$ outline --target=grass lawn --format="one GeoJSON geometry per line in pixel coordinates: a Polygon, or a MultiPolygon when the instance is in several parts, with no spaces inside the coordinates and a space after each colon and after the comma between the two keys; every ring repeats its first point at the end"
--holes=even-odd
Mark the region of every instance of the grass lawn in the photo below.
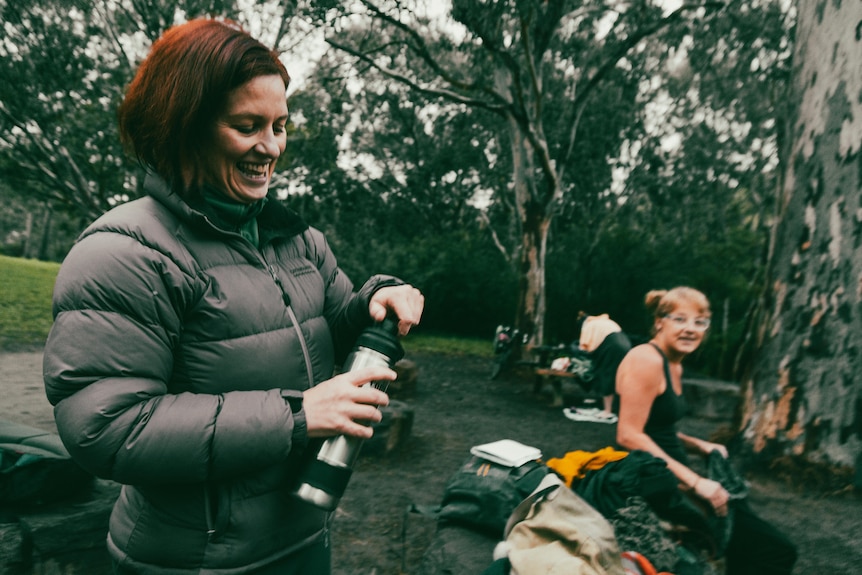
{"type": "Polygon", "coordinates": [[[17,350],[34,348],[42,345],[52,324],[51,301],[54,283],[60,264],[34,260],[8,257],[0,255],[0,312],[0,350],[17,350]]]}
{"type": "Polygon", "coordinates": [[[449,355],[468,355],[491,358],[493,354],[493,344],[490,337],[486,339],[460,337],[445,335],[432,335],[421,333],[421,326],[416,333],[412,332],[405,337],[402,343],[406,353],[426,352],[441,353],[449,355]]]}

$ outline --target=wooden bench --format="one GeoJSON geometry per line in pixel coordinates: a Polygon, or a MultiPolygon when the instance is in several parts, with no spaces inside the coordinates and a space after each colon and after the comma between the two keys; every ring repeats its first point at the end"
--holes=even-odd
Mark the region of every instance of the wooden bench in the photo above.
{"type": "Polygon", "coordinates": [[[545,383],[549,383],[552,390],[552,407],[563,407],[562,381],[566,379],[574,380],[580,383],[581,381],[578,375],[568,371],[545,368],[536,368],[534,371],[536,378],[534,385],[534,392],[538,394],[545,383]]]}

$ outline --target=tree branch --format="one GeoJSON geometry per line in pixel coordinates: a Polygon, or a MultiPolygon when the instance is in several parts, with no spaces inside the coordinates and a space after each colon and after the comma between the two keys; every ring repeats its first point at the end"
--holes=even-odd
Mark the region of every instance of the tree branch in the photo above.
{"type": "Polygon", "coordinates": [[[491,235],[493,242],[504,258],[507,263],[512,264],[512,256],[510,255],[501,241],[488,216],[485,210],[479,209],[478,214],[479,219],[486,225],[491,235]]]}
{"type": "Polygon", "coordinates": [[[506,106],[496,105],[479,99],[471,98],[450,90],[421,85],[407,76],[380,65],[366,54],[338,42],[328,37],[325,41],[335,48],[351,55],[362,61],[391,79],[398,81],[423,94],[439,97],[458,103],[485,109],[499,114],[505,110],[506,106]]]}
{"type": "Polygon", "coordinates": [[[504,100],[500,95],[483,85],[458,79],[443,68],[433,56],[424,39],[417,31],[395,18],[384,12],[369,0],[360,0],[363,5],[380,19],[390,24],[407,35],[413,42],[408,44],[436,74],[446,82],[456,88],[472,92],[484,92],[496,100],[504,100]]]}
{"type": "Polygon", "coordinates": [[[296,11],[296,2],[291,0],[285,0],[282,14],[280,20],[279,27],[273,40],[272,48],[275,50],[279,47],[282,39],[287,32],[292,16],[290,18],[287,13],[288,9],[288,5],[292,5],[294,15],[296,11]]]}
{"type": "Polygon", "coordinates": [[[611,54],[587,82],[583,89],[575,98],[572,109],[572,119],[569,131],[569,140],[560,162],[562,176],[573,151],[577,129],[582,114],[586,106],[587,101],[596,87],[627,53],[643,39],[655,33],[681,18],[685,12],[702,8],[710,8],[717,9],[725,7],[725,3],[720,1],[707,1],[699,4],[684,4],[653,25],[644,27],[629,36],[611,52],[611,54]]]}
{"type": "Polygon", "coordinates": [[[85,203],[88,214],[101,214],[101,208],[94,199],[87,182],[80,170],[65,147],[60,145],[58,150],[54,150],[51,142],[44,137],[44,132],[40,126],[38,134],[28,129],[26,123],[20,121],[10,112],[6,106],[0,103],[0,113],[7,118],[10,123],[20,129],[27,144],[27,154],[17,154],[18,172],[23,168],[28,168],[34,172],[42,173],[51,185],[44,188],[58,192],[39,194],[47,199],[61,202],[70,205],[81,211],[81,203],[85,203]],[[58,175],[63,168],[69,169],[77,183],[58,175]],[[68,197],[77,199],[73,205],[60,190],[67,190],[68,197]],[[58,161],[57,154],[64,162],[58,161]]]}
{"type": "Polygon", "coordinates": [[[102,7],[100,15],[104,25],[103,29],[106,36],[110,38],[117,52],[123,56],[123,64],[125,69],[129,71],[133,63],[128,53],[121,42],[117,33],[118,28],[115,17],[107,5],[105,0],[100,3],[93,6],[94,12],[99,12],[102,7]]]}

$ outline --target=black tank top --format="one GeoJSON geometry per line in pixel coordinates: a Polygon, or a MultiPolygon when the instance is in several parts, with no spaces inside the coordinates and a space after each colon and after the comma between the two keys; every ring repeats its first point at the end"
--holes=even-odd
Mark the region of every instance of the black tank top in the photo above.
{"type": "Polygon", "coordinates": [[[651,343],[661,355],[663,360],[666,383],[666,389],[662,394],[656,397],[651,407],[647,421],[644,428],[646,434],[671,457],[682,463],[687,463],[688,458],[683,445],[677,435],[677,422],[684,417],[687,408],[683,397],[674,391],[668,359],[659,347],[651,343]]]}

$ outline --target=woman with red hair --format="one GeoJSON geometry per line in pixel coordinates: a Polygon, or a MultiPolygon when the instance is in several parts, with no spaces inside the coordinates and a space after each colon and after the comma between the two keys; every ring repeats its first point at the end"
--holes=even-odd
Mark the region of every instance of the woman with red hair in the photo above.
{"type": "Polygon", "coordinates": [[[108,547],[118,573],[329,574],[329,513],[290,495],[305,455],[323,438],[341,433],[367,439],[388,397],[367,382],[394,379],[394,371],[375,366],[332,376],[362,329],[390,313],[398,318],[401,335],[419,322],[424,303],[420,291],[391,276],[373,276],[357,290],[339,267],[323,235],[269,194],[272,175],[286,144],[288,73],[276,54],[229,21],[195,20],[168,30],[154,45],[130,85],[118,113],[121,141],[148,171],[144,184],[146,196],[109,211],[86,229],[68,255],[57,277],[53,305],[55,321],[44,352],[44,381],[60,435],[75,460],[92,473],[124,484],[109,521],[108,547]]]}

